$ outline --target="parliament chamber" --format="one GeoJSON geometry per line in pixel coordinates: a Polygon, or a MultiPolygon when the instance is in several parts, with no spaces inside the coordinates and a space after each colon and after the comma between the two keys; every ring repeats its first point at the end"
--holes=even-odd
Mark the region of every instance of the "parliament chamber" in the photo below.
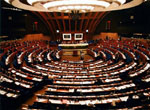
{"type": "MultiPolygon", "coordinates": [[[[100,12],[77,13],[77,14],[72,13],[54,12],[40,12],[28,11],[11,6],[3,1],[1,8],[2,9],[1,22],[2,27],[0,35],[0,110],[78,110],[142,110],[146,110],[150,109],[150,32],[149,28],[150,22],[150,16],[147,11],[150,11],[150,2],[148,1],[136,7],[123,10],[100,12]]],[[[11,3],[15,5],[16,0],[11,3]]],[[[131,1],[133,0],[127,0],[127,3],[131,1]]]]}

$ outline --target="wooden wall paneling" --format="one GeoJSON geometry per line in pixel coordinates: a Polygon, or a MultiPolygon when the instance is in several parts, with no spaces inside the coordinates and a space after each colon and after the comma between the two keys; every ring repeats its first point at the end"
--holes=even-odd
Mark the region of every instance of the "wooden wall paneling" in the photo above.
{"type": "Polygon", "coordinates": [[[36,12],[32,11],[30,12],[33,13],[35,15],[44,23],[48,30],[50,30],[49,33],[49,35],[51,31],[48,24],[47,24],[41,15],[36,12]]]}
{"type": "Polygon", "coordinates": [[[81,32],[82,30],[82,28],[84,19],[83,19],[85,15],[85,13],[83,13],[81,17],[82,21],[81,19],[80,30],[81,32]]]}
{"type": "Polygon", "coordinates": [[[96,19],[96,17],[101,13],[97,12],[96,12],[90,24],[91,24],[89,27],[89,33],[90,33],[94,22],[96,19]]]}
{"type": "Polygon", "coordinates": [[[59,17],[56,15],[56,12],[54,12],[54,17],[57,19],[55,19],[58,26],[60,32],[62,32],[62,30],[59,22],[57,18],[59,17]]]}
{"type": "Polygon", "coordinates": [[[66,32],[66,27],[64,19],[64,13],[61,13],[61,15],[63,23],[63,31],[66,32]]]}
{"type": "Polygon", "coordinates": [[[52,26],[47,19],[46,15],[42,12],[39,12],[40,16],[41,15],[48,25],[50,29],[53,36],[54,38],[55,36],[55,34],[53,29],[52,26]]]}
{"type": "Polygon", "coordinates": [[[94,27],[92,32],[95,32],[96,28],[103,19],[109,12],[105,12],[99,19],[96,24],[95,27],[94,27]]]}
{"type": "MultiPolygon", "coordinates": [[[[69,19],[69,28],[70,33],[71,31],[71,19],[69,19]]],[[[71,17],[70,12],[69,14],[69,18],[71,17]]]]}
{"type": "Polygon", "coordinates": [[[54,29],[55,34],[56,33],[56,29],[57,31],[56,26],[53,20],[52,21],[52,17],[47,11],[46,16],[47,14],[48,18],[52,25],[54,29]]]}
{"type": "Polygon", "coordinates": [[[100,19],[105,13],[106,12],[101,12],[97,18],[96,16],[96,19],[93,24],[90,31],[91,31],[92,35],[93,33],[93,31],[97,28],[95,27],[97,23],[98,23],[100,19]],[[94,30],[94,28],[95,28],[95,29],[94,30]]]}
{"type": "Polygon", "coordinates": [[[84,31],[85,32],[88,27],[89,22],[91,18],[92,12],[88,13],[88,20],[87,18],[86,23],[82,31],[84,31]]]}
{"type": "Polygon", "coordinates": [[[77,32],[77,20],[75,20],[75,32],[77,32]]]}

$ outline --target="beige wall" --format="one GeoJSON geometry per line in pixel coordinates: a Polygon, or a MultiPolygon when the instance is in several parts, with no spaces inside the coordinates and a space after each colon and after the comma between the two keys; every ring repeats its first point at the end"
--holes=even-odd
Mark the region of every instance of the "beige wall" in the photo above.
{"type": "Polygon", "coordinates": [[[42,34],[30,34],[26,35],[23,39],[23,41],[26,41],[29,40],[27,41],[32,40],[51,40],[50,37],[51,36],[45,36],[42,34]]]}
{"type": "Polygon", "coordinates": [[[118,33],[107,33],[103,32],[99,34],[100,35],[93,36],[93,40],[100,39],[106,39],[106,37],[107,35],[109,39],[116,39],[117,40],[119,38],[118,33]]]}

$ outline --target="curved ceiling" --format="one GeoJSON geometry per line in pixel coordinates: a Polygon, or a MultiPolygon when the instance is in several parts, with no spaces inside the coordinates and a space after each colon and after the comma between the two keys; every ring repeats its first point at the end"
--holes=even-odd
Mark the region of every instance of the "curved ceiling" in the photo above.
{"type": "Polygon", "coordinates": [[[34,11],[51,12],[61,12],[65,9],[68,13],[68,11],[73,9],[74,10],[85,10],[89,12],[89,11],[96,12],[105,11],[120,10],[130,8],[138,5],[144,2],[146,0],[88,0],[87,2],[80,0],[78,2],[75,0],[62,1],[60,0],[4,0],[8,3],[12,5],[21,9],[34,11]],[[75,8],[76,4],[78,7],[75,8]],[[68,7],[72,6],[71,7],[71,8],[68,7]],[[91,7],[93,8],[90,8],[91,7]]]}
{"type": "MultiPolygon", "coordinates": [[[[80,13],[69,13],[51,12],[36,12],[32,11],[33,14],[37,16],[37,18],[41,19],[51,34],[52,35],[55,37],[59,36],[61,33],[65,33],[70,32],[68,33],[80,32],[85,33],[91,35],[91,34],[95,34],[96,30],[99,26],[100,22],[101,24],[103,20],[104,22],[104,17],[107,18],[107,17],[105,17],[109,12],[110,13],[109,11],[105,12],[98,12],[80,13]],[[59,30],[59,33],[55,32],[58,30],[59,30]],[[86,33],[86,30],[88,30],[88,33],[86,33]]],[[[145,6],[144,4],[142,8],[138,8],[141,10],[144,10],[142,9],[146,7],[145,6]]],[[[7,4],[6,6],[10,7],[12,6],[7,4]]],[[[142,15],[144,13],[141,13],[141,17],[142,15]]],[[[147,3],[149,3],[148,1],[147,3]]],[[[120,14],[119,16],[121,16],[120,14]]],[[[149,4],[148,5],[149,7],[149,4]]]]}

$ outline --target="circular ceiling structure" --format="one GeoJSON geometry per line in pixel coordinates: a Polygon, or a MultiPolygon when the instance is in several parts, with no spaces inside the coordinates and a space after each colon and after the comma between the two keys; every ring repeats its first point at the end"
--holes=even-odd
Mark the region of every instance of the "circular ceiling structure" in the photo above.
{"type": "Polygon", "coordinates": [[[98,12],[107,11],[118,10],[130,8],[135,6],[139,5],[145,1],[146,0],[4,0],[8,3],[16,7],[21,9],[33,11],[50,12],[62,12],[69,13],[73,11],[77,11],[81,13],[84,12],[98,12]]]}

